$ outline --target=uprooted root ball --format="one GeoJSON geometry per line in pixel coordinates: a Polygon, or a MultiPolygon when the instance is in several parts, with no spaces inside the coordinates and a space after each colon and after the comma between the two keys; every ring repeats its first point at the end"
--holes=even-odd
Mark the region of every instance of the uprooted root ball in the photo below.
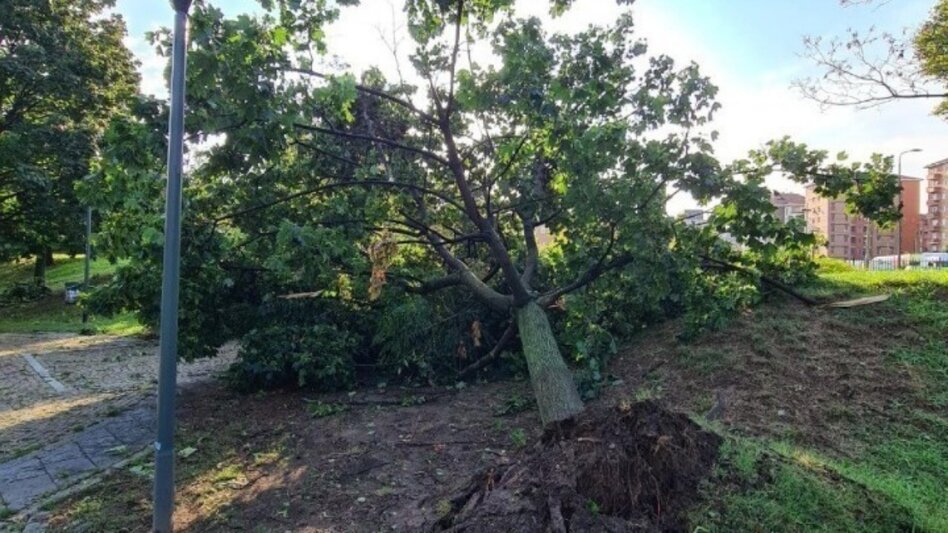
{"type": "Polygon", "coordinates": [[[587,412],[577,419],[549,428],[539,443],[518,462],[493,468],[476,476],[450,499],[452,506],[430,529],[437,531],[491,532],[502,531],[540,532],[597,531],[673,531],[685,529],[684,514],[695,500],[699,483],[709,472],[716,458],[720,438],[701,429],[683,414],[668,412],[653,402],[648,401],[611,410],[587,412]]]}

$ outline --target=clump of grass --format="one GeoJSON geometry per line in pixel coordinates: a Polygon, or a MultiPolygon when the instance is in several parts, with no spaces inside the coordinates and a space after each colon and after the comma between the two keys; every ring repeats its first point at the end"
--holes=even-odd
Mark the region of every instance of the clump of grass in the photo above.
{"type": "Polygon", "coordinates": [[[317,400],[318,401],[306,401],[307,406],[306,408],[310,415],[316,418],[320,418],[327,417],[344,412],[348,410],[348,406],[341,403],[334,403],[317,400]]]}
{"type": "Polygon", "coordinates": [[[450,500],[442,499],[437,502],[435,507],[435,511],[439,517],[445,517],[453,512],[453,506],[450,500]]]}
{"type": "Polygon", "coordinates": [[[702,375],[711,375],[730,366],[732,362],[732,355],[718,348],[709,346],[681,346],[679,350],[679,360],[684,367],[689,368],[702,375]]]}
{"type": "Polygon", "coordinates": [[[532,408],[534,404],[532,399],[523,395],[513,395],[506,398],[494,411],[494,416],[511,416],[528,410],[532,408]]]}
{"type": "Polygon", "coordinates": [[[401,407],[409,407],[413,406],[422,405],[428,402],[428,398],[423,395],[406,395],[401,397],[400,402],[401,407]]]}
{"type": "Polygon", "coordinates": [[[526,447],[528,441],[526,432],[521,428],[516,428],[511,430],[509,436],[511,443],[515,449],[520,449],[526,447]]]}
{"type": "Polygon", "coordinates": [[[243,472],[241,467],[235,464],[225,464],[211,476],[209,480],[211,483],[218,484],[224,483],[236,480],[243,476],[243,472]]]}

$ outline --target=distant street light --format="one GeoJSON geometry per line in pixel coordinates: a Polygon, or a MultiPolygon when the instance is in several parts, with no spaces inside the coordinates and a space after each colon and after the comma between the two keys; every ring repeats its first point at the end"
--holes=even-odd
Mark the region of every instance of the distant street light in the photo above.
{"type": "Polygon", "coordinates": [[[919,148],[908,149],[898,154],[898,160],[897,171],[899,183],[899,211],[900,217],[898,222],[896,251],[897,253],[897,269],[901,269],[902,243],[902,214],[903,204],[902,181],[902,156],[908,153],[914,153],[923,151],[919,148]]]}
{"type": "Polygon", "coordinates": [[[176,388],[178,320],[182,191],[182,172],[186,58],[188,14],[191,0],[172,0],[175,16],[172,55],[168,152],[167,168],[168,172],[166,200],[160,319],[160,353],[157,410],[158,426],[157,438],[155,442],[155,471],[153,513],[153,531],[160,533],[171,533],[174,496],[174,407],[176,388]]]}

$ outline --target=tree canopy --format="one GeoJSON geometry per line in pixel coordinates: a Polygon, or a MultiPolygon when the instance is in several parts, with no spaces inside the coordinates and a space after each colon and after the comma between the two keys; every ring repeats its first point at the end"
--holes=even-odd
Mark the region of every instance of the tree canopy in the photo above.
{"type": "Polygon", "coordinates": [[[138,77],[132,55],[122,43],[126,28],[120,17],[106,13],[114,4],[113,0],[10,0],[4,3],[0,31],[0,222],[0,261],[33,254],[44,259],[51,249],[76,251],[82,247],[82,206],[75,196],[74,185],[89,173],[89,163],[96,154],[98,138],[110,119],[137,90],[138,77]]]}
{"type": "MultiPolygon", "coordinates": [[[[898,189],[887,157],[860,164],[783,139],[750,152],[746,159],[722,164],[712,152],[716,88],[693,63],[681,67],[634,36],[634,18],[627,12],[610,25],[570,34],[551,33],[537,18],[519,18],[508,0],[409,0],[404,3],[413,44],[411,80],[389,80],[377,69],[351,73],[325,55],[324,29],[347,2],[263,2],[265,15],[228,18],[207,2],[194,4],[188,77],[188,126],[192,163],[186,195],[182,283],[182,347],[185,357],[209,356],[226,338],[242,337],[243,350],[234,375],[251,385],[347,386],[362,367],[381,375],[456,380],[519,337],[523,358],[509,357],[506,364],[529,374],[544,422],[578,414],[583,405],[561,349],[600,379],[601,355],[614,349],[615,339],[659,318],[685,313],[701,328],[759,295],[760,279],[791,281],[807,275],[812,237],[797,223],[785,224],[775,217],[764,181],[773,172],[816,185],[821,193],[846,198],[852,209],[885,223],[899,217],[892,200],[898,189]],[[689,193],[710,211],[709,224],[691,227],[666,212],[669,199],[689,193]],[[542,250],[535,236],[542,225],[554,241],[542,250]],[[720,240],[727,232],[739,246],[720,240]]],[[[104,211],[107,251],[134,259],[92,303],[100,310],[137,309],[148,322],[156,321],[161,251],[160,214],[153,176],[160,172],[160,106],[145,105],[114,123],[85,198],[104,211]]],[[[151,38],[168,55],[171,36],[163,30],[151,38]]],[[[565,14],[571,2],[551,2],[552,13],[565,14]]]]}

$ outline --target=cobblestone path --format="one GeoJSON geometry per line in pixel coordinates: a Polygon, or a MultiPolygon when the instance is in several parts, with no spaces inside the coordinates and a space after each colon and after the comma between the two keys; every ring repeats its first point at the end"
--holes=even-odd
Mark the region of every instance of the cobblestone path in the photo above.
{"type": "MultiPolygon", "coordinates": [[[[157,344],[153,341],[127,337],[44,334],[1,334],[0,339],[0,509],[17,512],[32,506],[45,496],[68,487],[148,446],[154,437],[155,413],[155,378],[157,371],[157,344]]],[[[196,386],[219,373],[233,360],[233,346],[224,349],[218,358],[179,366],[179,383],[183,386],[196,386]]]]}

